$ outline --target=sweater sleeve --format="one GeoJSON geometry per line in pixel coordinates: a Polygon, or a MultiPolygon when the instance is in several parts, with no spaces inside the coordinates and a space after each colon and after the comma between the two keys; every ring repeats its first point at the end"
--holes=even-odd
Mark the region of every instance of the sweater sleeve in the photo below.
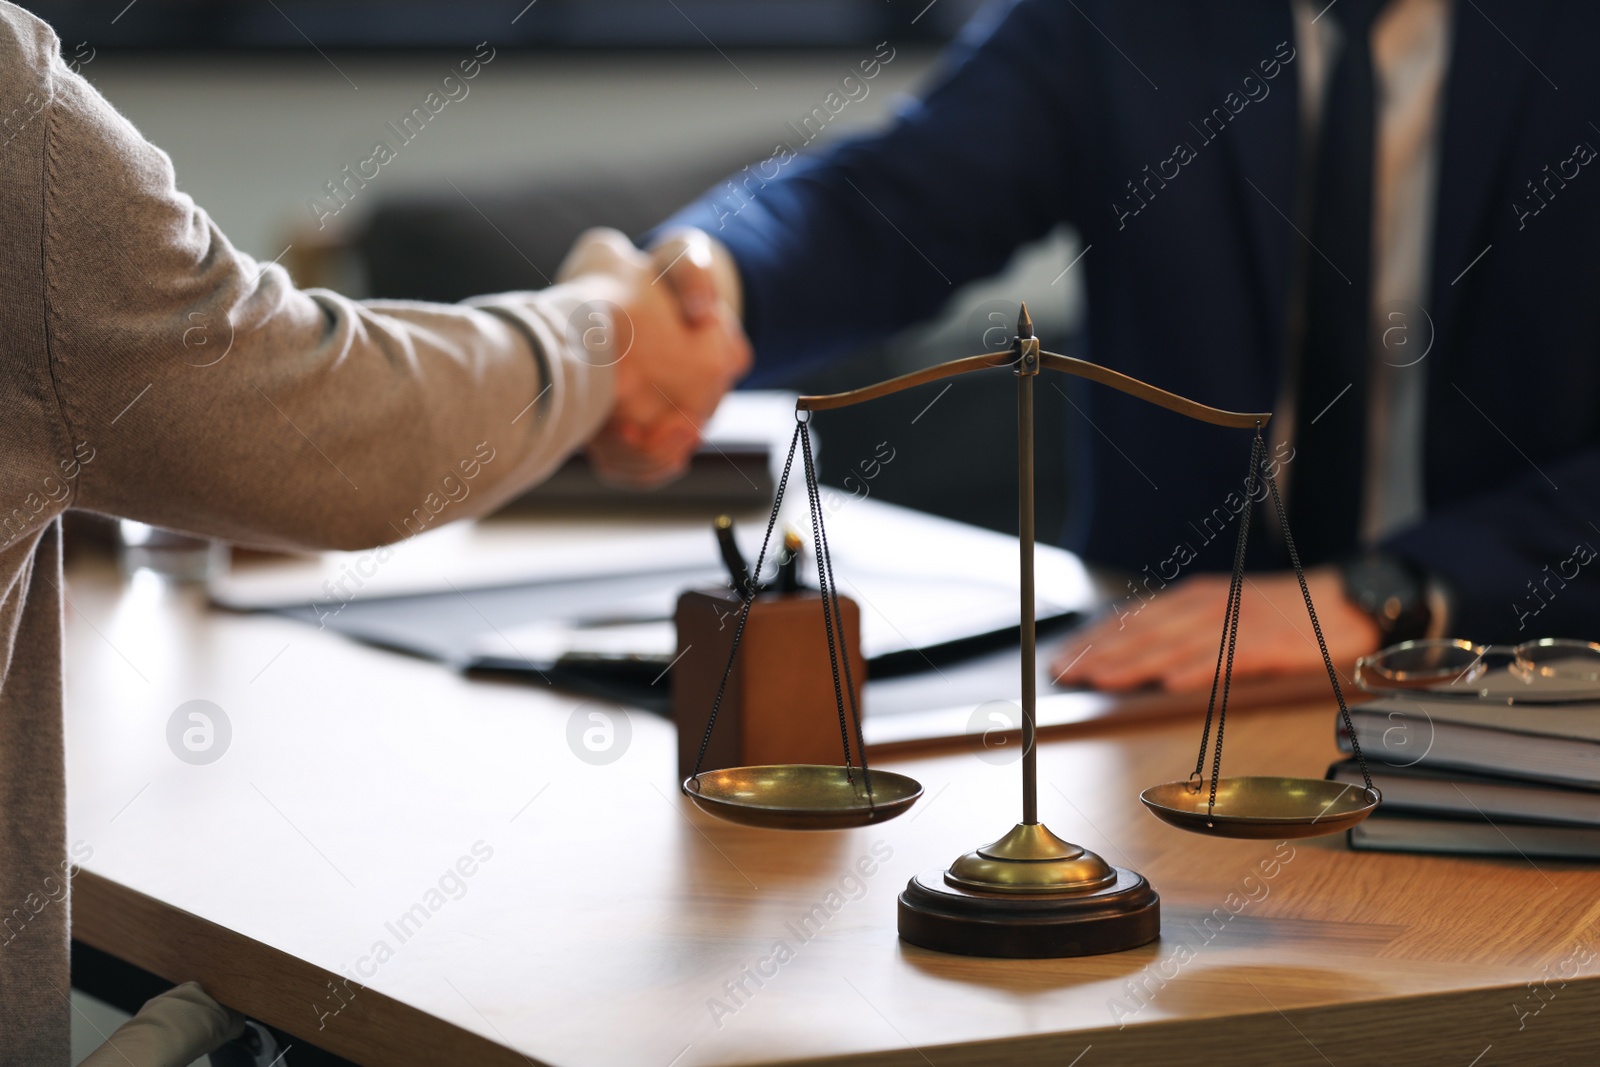
{"type": "Polygon", "coordinates": [[[598,429],[611,408],[612,370],[569,340],[569,321],[591,326],[595,310],[573,286],[483,298],[466,305],[352,301],[328,291],[298,291],[282,267],[257,262],[233,248],[204,211],[177,189],[171,161],[56,57],[49,65],[43,212],[46,336],[59,407],[81,464],[72,505],[240,542],[271,545],[354,548],[392,541],[429,524],[484,513],[543,477],[598,429]]]}

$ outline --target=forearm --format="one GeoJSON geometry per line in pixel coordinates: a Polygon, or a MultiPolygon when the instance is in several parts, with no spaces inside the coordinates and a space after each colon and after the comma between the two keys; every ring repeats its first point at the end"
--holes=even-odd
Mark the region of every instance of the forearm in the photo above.
{"type": "Polygon", "coordinates": [[[355,547],[395,540],[438,522],[484,512],[547,473],[600,426],[610,411],[614,368],[569,343],[567,319],[595,286],[489,298],[472,307],[398,303],[360,304],[328,292],[299,292],[279,266],[263,267],[231,247],[209,218],[175,187],[170,163],[80,80],[57,64],[50,112],[52,150],[45,205],[46,338],[60,411],[74,441],[86,442],[93,455],[75,479],[73,505],[239,541],[280,545],[355,547]]]}
{"type": "Polygon", "coordinates": [[[400,539],[445,521],[482,514],[541,478],[597,430],[610,407],[610,370],[573,359],[550,319],[559,313],[562,293],[500,297],[477,309],[360,305],[328,293],[285,293],[270,314],[232,328],[232,351],[214,365],[184,363],[181,344],[162,354],[136,349],[142,376],[81,354],[58,373],[77,434],[96,450],[79,480],[75,505],[247,543],[355,547],[400,539]]]}

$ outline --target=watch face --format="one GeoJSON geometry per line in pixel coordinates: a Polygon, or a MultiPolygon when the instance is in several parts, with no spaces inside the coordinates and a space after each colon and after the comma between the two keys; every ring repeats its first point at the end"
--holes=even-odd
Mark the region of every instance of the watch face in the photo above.
{"type": "Polygon", "coordinates": [[[1406,623],[1419,619],[1426,612],[1422,584],[1409,568],[1399,561],[1383,556],[1367,556],[1352,562],[1345,570],[1346,594],[1378,623],[1386,638],[1406,623]]]}

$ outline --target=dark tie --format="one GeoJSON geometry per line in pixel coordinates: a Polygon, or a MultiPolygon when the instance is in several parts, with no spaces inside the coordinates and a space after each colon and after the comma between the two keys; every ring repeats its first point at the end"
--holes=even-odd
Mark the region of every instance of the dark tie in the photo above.
{"type": "Polygon", "coordinates": [[[1310,162],[1310,247],[1307,259],[1304,330],[1295,413],[1296,452],[1292,472],[1294,535],[1307,564],[1329,561],[1355,548],[1362,510],[1368,404],[1368,350],[1374,162],[1375,92],[1370,41],[1371,26],[1386,0],[1337,0],[1323,17],[1337,18],[1343,30],[1343,41],[1324,96],[1316,154],[1310,162]]]}

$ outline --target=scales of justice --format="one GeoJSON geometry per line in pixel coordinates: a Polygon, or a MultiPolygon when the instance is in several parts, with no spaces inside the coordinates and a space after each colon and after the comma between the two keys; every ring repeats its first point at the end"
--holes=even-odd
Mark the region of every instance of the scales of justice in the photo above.
{"type": "Polygon", "coordinates": [[[1179,829],[1206,835],[1242,838],[1299,838],[1341,832],[1366,818],[1381,801],[1361,754],[1317,618],[1275,480],[1265,464],[1262,433],[1271,413],[1238,413],[1212,408],[1095,364],[1042,350],[1024,304],[1011,348],[967,357],[848,392],[798,398],[795,430],[753,576],[760,573],[798,450],[802,465],[844,757],[842,766],[795,764],[700,770],[756,592],[753,581],[739,591],[742,605],[726,669],[711,710],[695,767],[682,789],[704,812],[730,821],[762,828],[797,830],[843,829],[884,821],[907,811],[923,793],[920,784],[903,774],[868,768],[853,680],[856,670],[847,654],[813,458],[808,413],[853,405],[965,373],[1009,369],[1016,377],[1019,487],[1022,790],[1021,820],[997,839],[958,856],[948,869],[917,874],[898,898],[900,938],[928,949],[987,957],[1069,957],[1123,951],[1159,937],[1159,897],[1142,874],[1108,864],[1099,856],[1056,835],[1037,818],[1034,546],[1034,381],[1045,369],[1083,377],[1193,419],[1255,432],[1246,484],[1249,501],[1264,477],[1297,575],[1333,691],[1365,780],[1365,788],[1309,777],[1221,777],[1221,760],[1251,508],[1242,509],[1214,680],[1195,768],[1188,778],[1144,789],[1140,799],[1155,816],[1179,829]]]}

